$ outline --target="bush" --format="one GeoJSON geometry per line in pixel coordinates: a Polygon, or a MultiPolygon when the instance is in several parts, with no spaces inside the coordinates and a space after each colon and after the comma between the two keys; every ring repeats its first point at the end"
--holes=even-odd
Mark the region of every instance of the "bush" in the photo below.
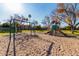
{"type": "Polygon", "coordinates": [[[0,26],[5,27],[9,27],[10,26],[9,23],[4,23],[0,26]]]}
{"type": "Polygon", "coordinates": [[[64,26],[66,27],[60,29],[64,30],[71,30],[71,27],[69,26],[64,26]]]}

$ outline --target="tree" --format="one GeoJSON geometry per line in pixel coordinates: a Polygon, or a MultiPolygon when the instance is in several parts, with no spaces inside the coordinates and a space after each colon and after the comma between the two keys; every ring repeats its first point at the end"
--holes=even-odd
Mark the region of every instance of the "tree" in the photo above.
{"type": "Polygon", "coordinates": [[[44,20],[42,22],[40,22],[48,28],[48,31],[50,29],[50,25],[51,21],[49,16],[45,16],[44,20]]]}
{"type": "Polygon", "coordinates": [[[2,27],[9,27],[10,26],[8,22],[4,23],[3,22],[2,27]]]}
{"type": "Polygon", "coordinates": [[[33,24],[31,24],[34,34],[35,36],[36,34],[35,28],[36,29],[35,27],[38,25],[38,22],[35,20],[34,19],[31,23],[33,24]]]}
{"type": "Polygon", "coordinates": [[[73,3],[69,3],[63,4],[65,3],[59,3],[56,11],[58,14],[59,15],[64,18],[61,20],[64,20],[64,22],[66,22],[71,28],[72,33],[74,34],[74,31],[77,25],[78,27],[79,23],[79,22],[77,22],[78,19],[76,18],[79,18],[79,10],[77,6],[79,5],[75,3],[71,4],[73,3]],[[65,17],[62,16],[63,14],[64,16],[65,17]]]}
{"type": "Polygon", "coordinates": [[[55,10],[51,12],[51,18],[50,16],[51,20],[51,24],[56,23],[60,25],[61,23],[62,17],[60,17],[58,13],[57,14],[56,10],[55,10]]]}
{"type": "Polygon", "coordinates": [[[41,30],[42,26],[41,28],[41,25],[37,25],[39,26],[35,26],[36,31],[37,30],[41,30]]]}
{"type": "Polygon", "coordinates": [[[70,26],[66,26],[62,29],[66,30],[70,30],[71,27],[70,26]]]}
{"type": "Polygon", "coordinates": [[[0,21],[0,25],[1,27],[1,23],[0,21]]]}

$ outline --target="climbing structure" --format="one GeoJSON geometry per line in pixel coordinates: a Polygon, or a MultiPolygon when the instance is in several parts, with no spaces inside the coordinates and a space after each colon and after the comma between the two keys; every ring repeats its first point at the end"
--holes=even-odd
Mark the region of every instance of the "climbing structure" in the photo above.
{"type": "MultiPolygon", "coordinates": [[[[12,39],[13,43],[13,55],[16,56],[16,50],[15,46],[16,34],[18,31],[16,24],[16,22],[19,22],[20,23],[19,28],[21,26],[22,22],[27,22],[28,20],[29,19],[22,17],[24,16],[21,17],[17,15],[13,15],[15,16],[11,16],[10,23],[10,29],[9,27],[10,31],[10,34],[8,47],[6,53],[6,57],[8,54],[11,42],[12,39]]],[[[21,29],[22,28],[18,29],[21,30],[21,29]]]]}
{"type": "Polygon", "coordinates": [[[52,21],[51,24],[51,28],[52,34],[56,34],[59,29],[59,25],[60,25],[59,21],[56,19],[52,21]]]}

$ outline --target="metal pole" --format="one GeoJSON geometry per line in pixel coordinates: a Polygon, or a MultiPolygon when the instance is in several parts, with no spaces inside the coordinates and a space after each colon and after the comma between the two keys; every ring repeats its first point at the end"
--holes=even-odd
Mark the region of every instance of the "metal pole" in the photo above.
{"type": "Polygon", "coordinates": [[[10,33],[9,42],[8,47],[6,52],[6,56],[8,56],[9,49],[11,41],[11,19],[10,21],[10,28],[9,26],[10,33]]]}
{"type": "Polygon", "coordinates": [[[30,22],[31,30],[31,36],[32,34],[32,24],[30,22]]]}
{"type": "Polygon", "coordinates": [[[32,26],[30,22],[29,21],[29,25],[30,35],[32,35],[32,26]]]}
{"type": "Polygon", "coordinates": [[[15,19],[13,19],[14,30],[13,35],[13,55],[16,56],[15,44],[15,38],[16,40],[15,36],[16,32],[16,28],[15,19]]]}
{"type": "Polygon", "coordinates": [[[34,23],[33,30],[34,35],[36,35],[36,31],[35,27],[34,29],[35,25],[34,23]]]}

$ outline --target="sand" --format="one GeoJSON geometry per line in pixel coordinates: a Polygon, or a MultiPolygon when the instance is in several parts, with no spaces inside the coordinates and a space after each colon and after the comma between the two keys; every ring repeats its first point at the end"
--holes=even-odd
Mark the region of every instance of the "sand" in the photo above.
{"type": "MultiPolygon", "coordinates": [[[[29,34],[21,33],[23,34],[20,34],[16,35],[16,40],[15,44],[16,52],[15,50],[16,56],[78,56],[79,54],[79,40],[76,38],[65,37],[51,36],[47,34],[39,33],[38,32],[36,36],[29,36],[29,34]]],[[[0,36],[0,56],[5,56],[6,54],[7,49],[9,41],[9,36],[0,36]]],[[[8,54],[9,56],[13,56],[13,40],[12,38],[10,48],[8,54]]]]}

